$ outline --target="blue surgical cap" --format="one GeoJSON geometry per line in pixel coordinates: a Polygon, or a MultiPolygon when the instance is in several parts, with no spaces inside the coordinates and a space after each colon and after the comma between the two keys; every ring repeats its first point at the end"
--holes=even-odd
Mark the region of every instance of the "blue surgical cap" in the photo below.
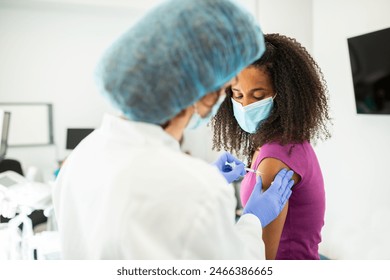
{"type": "Polygon", "coordinates": [[[174,117],[182,110],[193,104],[205,95],[220,88],[234,77],[244,68],[259,58],[265,49],[263,36],[260,27],[249,13],[230,0],[171,0],[162,3],[147,14],[125,33],[108,49],[98,65],[96,72],[97,83],[100,89],[125,116],[131,120],[157,124],[162,124],[174,117]]]}

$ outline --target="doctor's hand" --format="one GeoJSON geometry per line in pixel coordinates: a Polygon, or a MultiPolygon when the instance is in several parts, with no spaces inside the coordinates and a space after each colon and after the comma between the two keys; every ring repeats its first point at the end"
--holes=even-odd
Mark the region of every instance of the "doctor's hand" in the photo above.
{"type": "Polygon", "coordinates": [[[270,187],[264,192],[262,192],[262,182],[261,177],[257,177],[258,179],[256,184],[248,201],[243,210],[243,214],[253,214],[258,217],[260,221],[263,228],[275,219],[280,213],[284,207],[292,193],[291,188],[295,182],[291,179],[293,175],[293,171],[287,171],[286,169],[282,169],[275,177],[270,187]]]}
{"type": "Polygon", "coordinates": [[[224,177],[229,184],[246,174],[245,167],[244,163],[239,160],[229,153],[225,152],[218,158],[219,159],[212,164],[217,167],[220,172],[224,177]]]}

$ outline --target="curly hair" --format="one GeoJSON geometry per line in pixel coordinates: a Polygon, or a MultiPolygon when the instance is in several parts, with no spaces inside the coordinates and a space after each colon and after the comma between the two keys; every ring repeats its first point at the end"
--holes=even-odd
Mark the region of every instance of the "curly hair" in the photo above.
{"type": "Polygon", "coordinates": [[[213,149],[224,149],[246,157],[249,163],[253,152],[266,143],[277,142],[283,145],[290,143],[301,143],[305,141],[311,141],[315,142],[319,139],[324,140],[331,138],[327,126],[330,121],[328,102],[327,86],[320,68],[304,47],[294,39],[278,34],[265,34],[266,50],[261,58],[249,66],[264,70],[270,77],[277,95],[274,100],[274,106],[269,117],[260,124],[259,128],[255,134],[250,134],[241,129],[234,116],[231,98],[232,94],[231,86],[226,89],[227,96],[211,123],[214,131],[213,140],[213,149]]]}

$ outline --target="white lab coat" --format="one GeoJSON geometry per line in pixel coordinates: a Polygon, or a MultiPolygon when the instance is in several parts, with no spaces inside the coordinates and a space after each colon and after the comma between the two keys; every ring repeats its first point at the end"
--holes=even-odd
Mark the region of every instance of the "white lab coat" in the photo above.
{"type": "Polygon", "coordinates": [[[53,200],[61,238],[63,257],[67,259],[264,259],[264,245],[262,241],[262,229],[259,220],[251,214],[245,215],[235,225],[235,200],[233,188],[227,184],[216,168],[205,162],[180,152],[178,143],[159,126],[143,123],[131,122],[114,116],[106,115],[101,126],[80,143],[68,158],[59,174],[53,193],[53,200]]]}

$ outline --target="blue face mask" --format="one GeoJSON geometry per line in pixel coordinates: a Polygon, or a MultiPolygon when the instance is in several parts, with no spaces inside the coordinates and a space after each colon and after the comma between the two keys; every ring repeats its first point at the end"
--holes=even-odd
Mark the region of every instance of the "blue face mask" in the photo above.
{"type": "Polygon", "coordinates": [[[195,129],[208,123],[216,114],[220,106],[225,99],[225,97],[227,96],[224,95],[220,96],[216,103],[213,106],[209,114],[206,116],[202,118],[196,110],[196,106],[195,109],[195,111],[191,117],[191,118],[187,126],[188,129],[195,129]]]}
{"type": "Polygon", "coordinates": [[[243,130],[251,134],[255,133],[260,123],[261,122],[268,118],[273,108],[273,100],[276,95],[274,97],[270,97],[253,103],[246,106],[243,106],[238,102],[231,98],[233,105],[233,109],[234,115],[238,123],[243,130]]]}

